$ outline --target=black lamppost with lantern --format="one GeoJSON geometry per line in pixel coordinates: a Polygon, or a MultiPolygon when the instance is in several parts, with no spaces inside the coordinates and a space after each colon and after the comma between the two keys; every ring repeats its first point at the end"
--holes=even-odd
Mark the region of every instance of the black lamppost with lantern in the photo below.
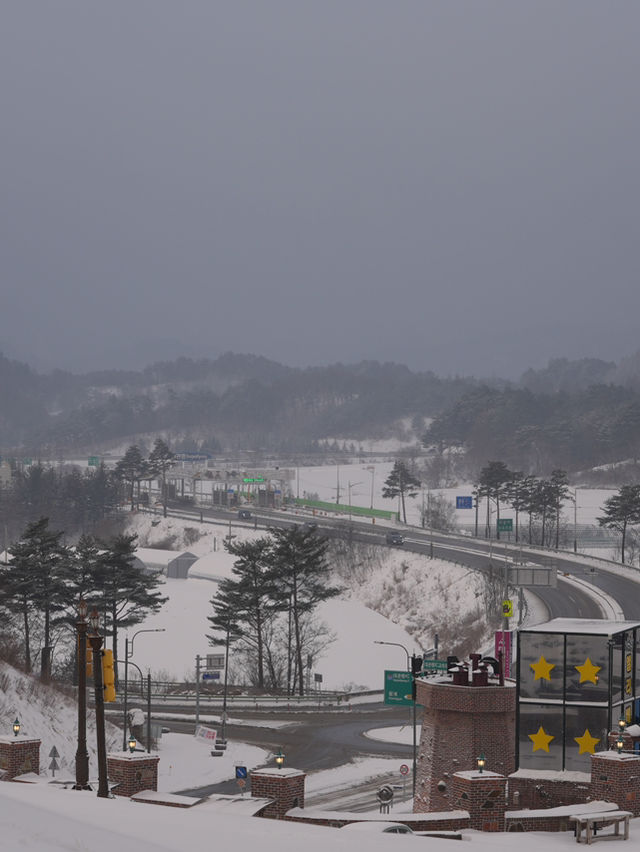
{"type": "Polygon", "coordinates": [[[91,631],[88,638],[92,649],[93,657],[93,674],[95,698],[97,742],[98,770],[98,786],[97,797],[109,798],[106,750],[104,700],[104,690],[102,668],[102,650],[103,638],[99,632],[100,615],[95,607],[89,617],[89,624],[91,631]]]}
{"type": "Polygon", "coordinates": [[[89,782],[89,759],[86,740],[86,712],[87,642],[88,624],[86,619],[87,615],[87,603],[81,598],[78,604],[78,608],[76,624],[77,638],[78,693],[78,720],[77,749],[75,758],[76,780],[73,790],[82,790],[91,789],[89,782]]]}

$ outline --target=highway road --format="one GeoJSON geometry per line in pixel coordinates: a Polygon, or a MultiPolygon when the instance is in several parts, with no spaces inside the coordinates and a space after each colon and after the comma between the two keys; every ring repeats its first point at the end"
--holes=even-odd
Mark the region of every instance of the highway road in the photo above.
{"type": "MultiPolygon", "coordinates": [[[[390,707],[368,705],[366,710],[353,709],[348,717],[334,713],[292,714],[290,727],[272,729],[228,726],[228,737],[276,750],[281,747],[287,755],[287,764],[310,771],[334,767],[361,755],[394,756],[404,763],[411,758],[411,747],[374,742],[364,737],[364,731],[372,728],[407,723],[407,714],[390,707]]],[[[546,608],[549,618],[562,617],[602,618],[612,611],[598,597],[598,589],[617,602],[620,614],[627,620],[640,620],[640,584],[627,575],[603,568],[601,562],[594,572],[594,560],[587,557],[582,559],[558,552],[518,546],[517,559],[541,565],[555,565],[558,573],[557,588],[536,588],[535,593],[546,608]],[[582,588],[564,578],[565,574],[578,578],[592,588],[582,588]]],[[[510,562],[517,553],[514,544],[440,533],[408,527],[403,530],[405,540],[402,549],[455,562],[486,573],[499,574],[508,558],[510,562]]],[[[234,512],[202,509],[202,521],[220,525],[223,529],[229,525],[246,527],[287,526],[293,523],[316,522],[322,534],[386,546],[384,539],[386,528],[361,521],[310,517],[279,512],[258,512],[249,522],[240,522],[234,512]]],[[[374,789],[379,781],[358,792],[354,808],[372,806],[374,789]]],[[[192,796],[214,792],[238,792],[233,782],[189,791],[192,796]]],[[[174,511],[170,513],[193,519],[201,513],[174,511]]],[[[286,714],[278,713],[278,720],[287,719],[286,714]]],[[[324,799],[325,804],[332,800],[330,795],[324,799]]]]}

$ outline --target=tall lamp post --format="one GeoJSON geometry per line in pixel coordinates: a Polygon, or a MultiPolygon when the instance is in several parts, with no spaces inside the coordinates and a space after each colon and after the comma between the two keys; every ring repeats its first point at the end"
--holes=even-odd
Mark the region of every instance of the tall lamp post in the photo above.
{"type": "Polygon", "coordinates": [[[417,753],[416,734],[416,705],[415,682],[415,678],[412,671],[411,658],[406,647],[400,643],[390,642],[379,640],[374,640],[374,644],[388,645],[402,648],[406,654],[407,664],[407,670],[411,678],[412,690],[412,730],[413,734],[412,741],[413,748],[412,763],[412,794],[415,799],[416,783],[416,757],[417,753]]]}
{"type": "Polygon", "coordinates": [[[78,696],[78,723],[77,748],[75,760],[76,782],[72,789],[79,790],[92,789],[88,783],[89,775],[89,759],[86,740],[86,690],[87,660],[87,638],[88,626],[86,618],[87,614],[87,603],[81,598],[78,604],[78,608],[76,624],[77,636],[78,696]]]}
{"type": "Polygon", "coordinates": [[[125,638],[125,662],[124,689],[123,714],[123,751],[127,751],[128,741],[127,731],[128,725],[128,667],[130,658],[133,656],[133,644],[136,637],[139,633],[160,632],[165,632],[165,628],[157,628],[155,629],[142,629],[135,632],[130,642],[127,635],[125,638]]]}
{"type": "Polygon", "coordinates": [[[100,618],[98,611],[94,607],[89,618],[89,624],[91,628],[89,639],[93,655],[93,673],[95,697],[98,769],[98,797],[109,798],[105,733],[104,695],[102,668],[102,651],[103,637],[98,633],[100,618]]]}

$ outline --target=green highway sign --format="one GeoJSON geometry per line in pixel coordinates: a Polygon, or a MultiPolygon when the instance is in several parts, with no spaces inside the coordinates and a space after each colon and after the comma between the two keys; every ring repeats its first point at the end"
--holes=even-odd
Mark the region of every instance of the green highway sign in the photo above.
{"type": "Polygon", "coordinates": [[[397,706],[411,706],[413,702],[412,699],[412,677],[411,673],[404,671],[385,670],[384,683],[384,703],[397,706]]]}
{"type": "Polygon", "coordinates": [[[264,483],[265,481],[264,477],[260,476],[256,476],[258,477],[244,477],[243,480],[244,483],[264,483]]]}
{"type": "Polygon", "coordinates": [[[88,466],[92,466],[97,467],[100,465],[100,460],[98,456],[89,456],[88,461],[88,466]]]}
{"type": "Polygon", "coordinates": [[[423,665],[423,672],[448,672],[447,664],[448,665],[446,660],[424,660],[423,665]]]}
{"type": "Polygon", "coordinates": [[[507,519],[499,519],[497,522],[497,528],[498,532],[513,532],[513,520],[510,518],[507,519]]]}

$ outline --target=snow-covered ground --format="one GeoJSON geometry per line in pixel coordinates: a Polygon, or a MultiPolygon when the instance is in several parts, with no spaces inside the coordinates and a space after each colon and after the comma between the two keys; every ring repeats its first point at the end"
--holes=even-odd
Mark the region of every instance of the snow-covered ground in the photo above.
{"type": "MultiPolygon", "coordinates": [[[[0,848],[7,851],[44,852],[123,852],[209,852],[213,848],[250,848],[273,852],[298,852],[302,846],[308,852],[325,852],[329,849],[339,852],[353,852],[353,834],[335,828],[305,825],[230,814],[228,808],[223,811],[208,803],[187,810],[132,803],[124,798],[98,799],[94,793],[57,789],[41,784],[9,784],[0,784],[0,848]]],[[[518,835],[517,846],[523,852],[537,852],[542,846],[551,852],[575,849],[575,840],[571,832],[557,833],[527,833],[518,835]]],[[[367,849],[384,851],[409,843],[444,852],[451,849],[451,840],[433,838],[399,839],[395,836],[371,833],[366,836],[367,849]]],[[[511,834],[468,832],[464,834],[479,852],[511,851],[516,843],[511,834]]],[[[640,820],[632,820],[629,849],[639,848],[640,820]]]]}

